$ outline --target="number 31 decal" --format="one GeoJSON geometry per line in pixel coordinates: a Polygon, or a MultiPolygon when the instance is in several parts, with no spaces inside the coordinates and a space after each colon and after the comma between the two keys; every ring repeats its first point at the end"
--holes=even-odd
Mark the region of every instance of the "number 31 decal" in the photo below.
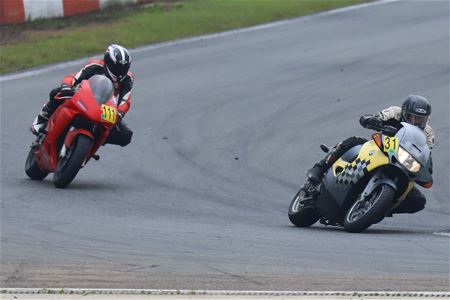
{"type": "Polygon", "coordinates": [[[385,136],[384,139],[384,151],[387,152],[397,152],[398,150],[398,141],[397,137],[391,137],[385,136]]]}

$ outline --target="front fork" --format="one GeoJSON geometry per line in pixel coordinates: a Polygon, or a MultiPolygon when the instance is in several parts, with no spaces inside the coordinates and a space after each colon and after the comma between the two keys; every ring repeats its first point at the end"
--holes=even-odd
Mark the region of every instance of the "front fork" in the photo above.
{"type": "Polygon", "coordinates": [[[303,190],[306,196],[304,198],[301,202],[303,206],[307,206],[315,209],[316,208],[317,196],[319,195],[320,183],[318,184],[314,184],[308,179],[301,189],[299,191],[303,190]]]}
{"type": "MultiPolygon", "coordinates": [[[[93,134],[89,131],[85,129],[81,128],[77,128],[73,126],[71,126],[68,131],[66,135],[66,137],[62,146],[59,153],[59,157],[60,159],[66,156],[67,155],[67,151],[71,148],[75,138],[79,135],[83,135],[87,136],[93,140],[94,140],[94,138],[93,134]]],[[[86,164],[90,157],[86,157],[81,167],[82,167],[86,164]]]]}
{"type": "Polygon", "coordinates": [[[59,158],[60,159],[65,157],[67,153],[67,149],[73,145],[71,145],[73,142],[73,138],[69,138],[67,137],[71,136],[76,127],[72,126],[71,126],[66,134],[66,138],[60,150],[58,159],[59,158]]]}
{"type": "Polygon", "coordinates": [[[65,144],[63,144],[60,151],[59,155],[59,159],[63,158],[63,156],[64,158],[67,152],[67,146],[66,148],[65,144]]]}
{"type": "Polygon", "coordinates": [[[43,142],[47,134],[48,133],[44,130],[40,131],[42,132],[37,133],[36,138],[32,144],[31,147],[34,147],[42,145],[43,142]]]}
{"type": "MultiPolygon", "coordinates": [[[[396,182],[382,173],[382,170],[378,170],[372,177],[369,181],[365,188],[360,197],[364,199],[372,193],[378,186],[382,184],[386,184],[390,186],[394,189],[396,193],[399,192],[397,186],[396,182]]],[[[400,205],[406,197],[414,187],[415,183],[414,181],[409,181],[408,185],[405,190],[400,197],[397,198],[391,209],[393,209],[400,205]]]]}

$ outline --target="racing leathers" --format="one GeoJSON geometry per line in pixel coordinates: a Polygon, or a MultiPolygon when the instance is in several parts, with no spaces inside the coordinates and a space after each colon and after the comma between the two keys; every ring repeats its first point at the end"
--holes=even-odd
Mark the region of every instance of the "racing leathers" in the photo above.
{"type": "MultiPolygon", "coordinates": [[[[83,81],[95,75],[104,75],[109,77],[105,70],[103,60],[91,60],[85,67],[78,72],[64,77],[61,86],[52,90],[49,95],[49,100],[43,107],[41,111],[33,123],[31,130],[34,133],[38,133],[41,128],[45,127],[48,120],[55,110],[67,99],[71,98],[74,93],[74,88],[83,81]]],[[[121,81],[117,82],[112,81],[114,86],[114,93],[118,100],[118,107],[119,121],[116,127],[112,129],[105,143],[114,144],[122,146],[128,145],[131,141],[133,133],[124,123],[122,120],[125,115],[129,110],[131,101],[131,91],[133,86],[134,76],[131,72],[129,72],[121,81]]]]}
{"type": "MultiPolygon", "coordinates": [[[[307,177],[314,183],[320,182],[325,172],[336,160],[353,147],[367,142],[367,139],[358,137],[350,137],[334,146],[326,157],[314,165],[307,173],[307,177]]],[[[372,126],[380,126],[393,120],[398,122],[402,120],[401,108],[397,106],[392,106],[383,110],[376,115],[363,115],[360,119],[360,123],[363,127],[368,128],[372,126]]],[[[414,213],[420,211],[425,207],[426,199],[424,195],[415,187],[414,187],[403,202],[390,213],[414,213]]],[[[428,123],[423,130],[427,138],[427,143],[431,151],[434,146],[434,140],[435,136],[431,127],[428,123]]],[[[432,173],[432,167],[431,156],[430,159],[429,171],[432,173]]]]}

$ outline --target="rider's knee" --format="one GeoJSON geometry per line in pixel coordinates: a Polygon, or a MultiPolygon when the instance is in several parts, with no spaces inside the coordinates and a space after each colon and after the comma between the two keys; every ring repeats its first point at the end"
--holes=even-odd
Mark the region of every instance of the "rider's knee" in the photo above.
{"type": "Polygon", "coordinates": [[[416,207],[417,211],[423,210],[425,208],[426,200],[425,196],[421,195],[421,197],[418,197],[415,202],[416,202],[416,207]]]}
{"type": "Polygon", "coordinates": [[[128,130],[126,131],[121,133],[121,136],[119,145],[123,147],[128,145],[129,144],[130,144],[133,134],[134,133],[130,130],[128,130]]]}

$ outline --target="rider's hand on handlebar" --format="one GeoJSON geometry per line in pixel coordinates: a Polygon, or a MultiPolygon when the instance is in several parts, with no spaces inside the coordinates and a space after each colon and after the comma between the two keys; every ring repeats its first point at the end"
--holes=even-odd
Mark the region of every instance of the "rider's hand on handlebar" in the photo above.
{"type": "Polygon", "coordinates": [[[376,117],[372,117],[374,118],[369,119],[369,123],[371,126],[379,128],[383,126],[383,122],[380,118],[376,117]]]}
{"type": "Polygon", "coordinates": [[[73,88],[68,85],[64,83],[61,86],[59,96],[60,100],[61,99],[71,98],[74,94],[75,92],[73,88]]]}
{"type": "Polygon", "coordinates": [[[360,121],[359,119],[361,125],[366,128],[379,128],[383,126],[383,122],[379,117],[371,115],[364,115],[360,117],[360,121]]]}

